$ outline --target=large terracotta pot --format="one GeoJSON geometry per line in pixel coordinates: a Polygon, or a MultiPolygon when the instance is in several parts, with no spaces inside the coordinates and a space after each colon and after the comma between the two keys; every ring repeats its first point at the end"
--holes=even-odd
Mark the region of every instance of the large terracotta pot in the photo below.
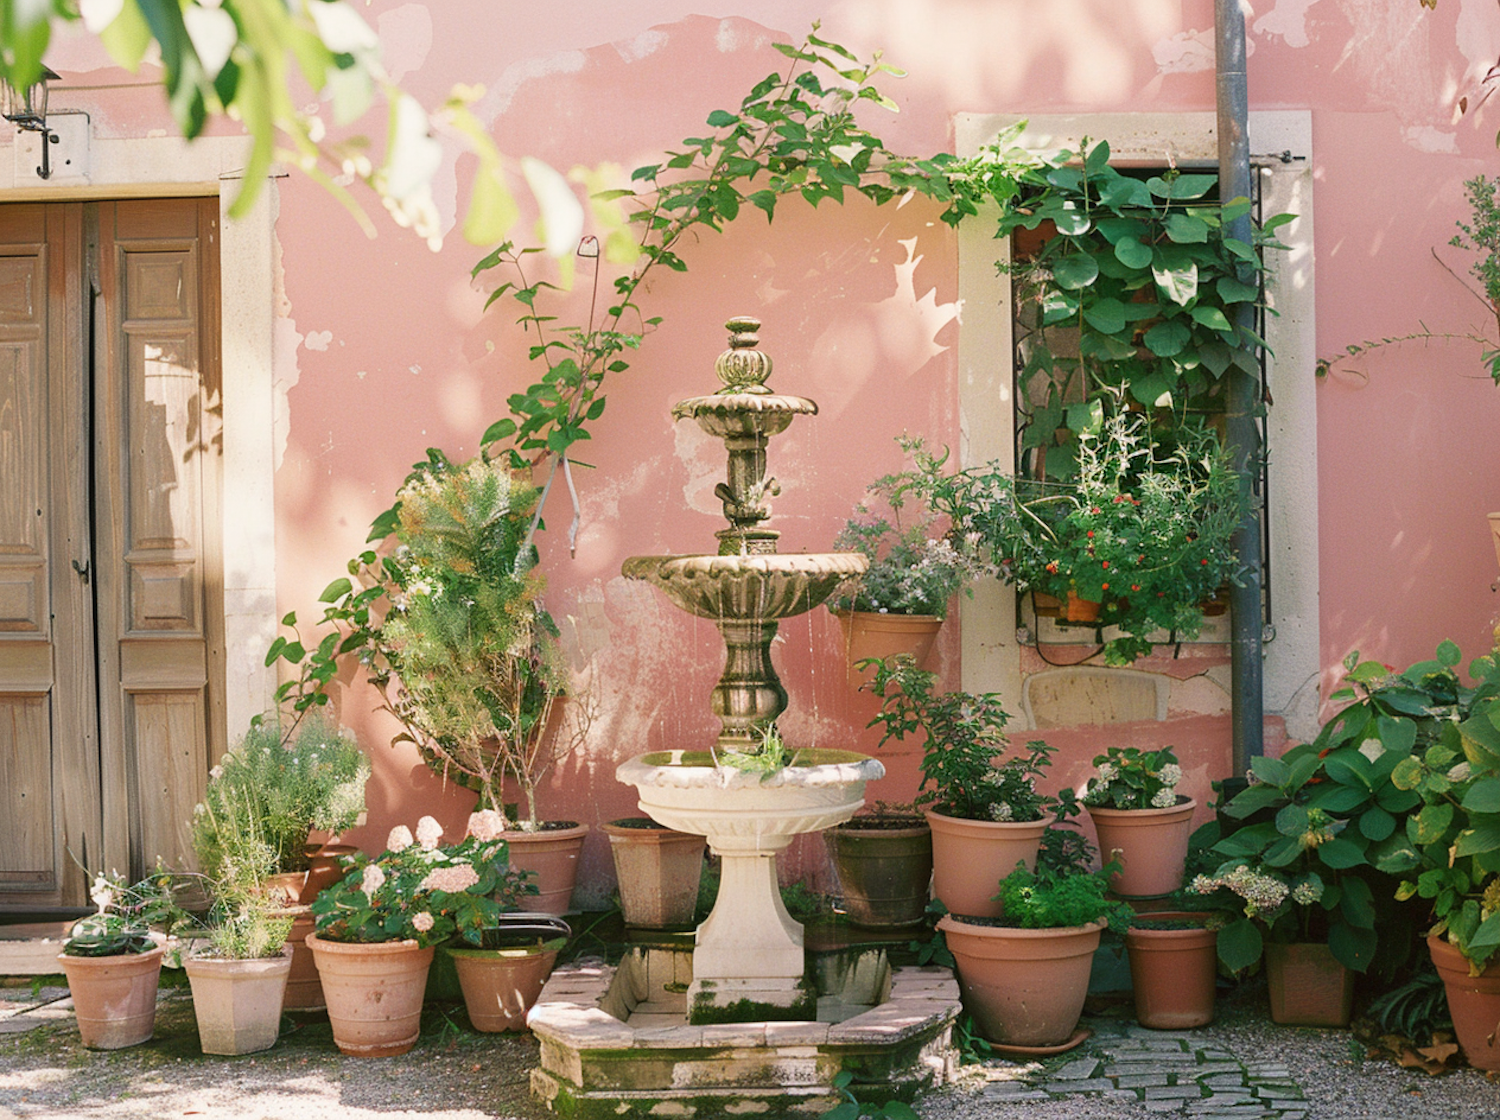
{"type": "Polygon", "coordinates": [[[912,655],[918,668],[923,667],[934,645],[943,620],[934,615],[914,615],[874,612],[836,612],[843,635],[848,667],[848,682],[855,688],[872,677],[872,671],[857,669],[859,662],[872,658],[884,661],[903,653],[912,655]]]}
{"type": "Polygon", "coordinates": [[[1351,1018],[1354,992],[1354,974],[1336,959],[1326,944],[1318,943],[1281,944],[1268,942],[1264,949],[1273,1022],[1288,1025],[1346,1028],[1351,1018]]]}
{"type": "Polygon", "coordinates": [[[159,946],[143,953],[98,957],[85,957],[60,954],[57,959],[67,980],[83,1045],[91,1049],[112,1050],[139,1044],[150,1039],[154,1031],[156,1001],[163,950],[159,946]]]}
{"type": "Polygon", "coordinates": [[[370,944],[332,942],[311,934],[305,940],[314,953],[336,1045],[345,1055],[378,1057],[402,1054],[412,1049],[419,1035],[423,996],[434,949],[410,940],[370,944]]]}
{"type": "Polygon", "coordinates": [[[707,838],[659,826],[648,818],[630,818],[607,823],[602,828],[609,838],[616,871],[625,923],[629,926],[656,929],[683,928],[693,926],[707,838]]]}
{"type": "Polygon", "coordinates": [[[561,938],[538,945],[501,949],[449,948],[445,950],[454,962],[471,1024],[478,1031],[489,1033],[526,1030],[526,1015],[536,1001],[566,939],[561,938]]]}
{"type": "Polygon", "coordinates": [[[234,1055],[263,1051],[274,1045],[279,1035],[283,998],[292,961],[292,947],[288,944],[281,955],[266,959],[236,960],[191,957],[183,963],[190,983],[201,1048],[205,1054],[234,1055]]]}
{"type": "Polygon", "coordinates": [[[1089,806],[1088,811],[1098,834],[1100,858],[1108,862],[1113,851],[1122,862],[1122,872],[1111,877],[1110,890],[1122,897],[1153,897],[1169,894],[1181,887],[1196,800],[1180,797],[1177,805],[1169,808],[1126,810],[1089,806]]]}
{"type": "Polygon", "coordinates": [[[544,828],[536,832],[506,831],[503,835],[509,846],[509,861],[511,866],[538,873],[534,880],[541,893],[523,898],[520,908],[526,911],[562,915],[569,910],[577,873],[578,860],[589,826],[570,822],[558,822],[566,826],[557,828],[544,828]]]}
{"type": "Polygon", "coordinates": [[[1001,1045],[1035,1047],[1055,1046],[1068,1040],[1077,1025],[1087,993],[1094,954],[1105,923],[1053,929],[1021,929],[964,922],[947,915],[937,923],[956,962],[963,1004],[982,1036],[1001,1045]]]}
{"type": "Polygon", "coordinates": [[[925,815],[932,832],[933,862],[933,893],[952,914],[994,918],[1001,914],[1001,904],[993,898],[998,893],[1000,880],[1014,870],[1019,861],[1033,871],[1041,838],[1052,818],[1031,822],[993,822],[951,817],[935,810],[926,810],[925,815]]]}
{"type": "Polygon", "coordinates": [[[933,868],[933,845],[931,828],[922,818],[873,816],[855,817],[823,834],[840,882],[846,914],[854,925],[876,929],[899,928],[919,924],[924,920],[933,868]]]}
{"type": "Polygon", "coordinates": [[[1161,910],[1142,916],[1141,921],[1179,924],[1182,928],[1161,929],[1131,928],[1125,938],[1129,960],[1137,1021],[1143,1026],[1154,1029],[1176,1030],[1204,1026],[1213,1020],[1217,967],[1217,932],[1203,928],[1205,915],[1161,910]]]}
{"type": "Polygon", "coordinates": [[[1428,936],[1427,943],[1434,963],[1443,981],[1458,1042],[1469,1064],[1479,1069],[1490,1070],[1500,1069],[1500,1039],[1496,1033],[1500,1028],[1500,963],[1490,963],[1478,977],[1470,975],[1469,962],[1458,949],[1439,936],[1428,936]]]}
{"type": "Polygon", "coordinates": [[[307,937],[315,931],[315,921],[307,907],[298,907],[286,944],[294,951],[283,1002],[283,1009],[287,1011],[303,1012],[323,1010],[326,1006],[318,971],[311,949],[306,943],[307,937]]]}

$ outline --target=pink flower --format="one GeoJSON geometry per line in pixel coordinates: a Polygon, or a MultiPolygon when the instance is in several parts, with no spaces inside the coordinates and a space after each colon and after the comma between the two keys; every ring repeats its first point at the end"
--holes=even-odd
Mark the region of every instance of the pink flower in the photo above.
{"type": "Polygon", "coordinates": [[[420,882],[419,891],[440,891],[446,893],[460,893],[479,882],[479,877],[472,867],[464,862],[453,866],[434,869],[420,882]]]}
{"type": "Polygon", "coordinates": [[[414,841],[411,831],[404,825],[396,825],[389,833],[386,844],[387,849],[393,852],[400,852],[411,846],[414,841]]]}
{"type": "Polygon", "coordinates": [[[364,869],[362,877],[361,888],[373,904],[374,895],[386,881],[386,876],[380,867],[376,864],[369,864],[364,869]]]}
{"type": "Polygon", "coordinates": [[[419,932],[428,932],[434,927],[434,920],[431,914],[426,910],[415,915],[412,920],[413,927],[419,932]]]}
{"type": "Polygon", "coordinates": [[[500,838],[505,830],[505,822],[503,816],[491,808],[470,814],[467,830],[469,835],[481,842],[486,842],[500,838]]]}
{"type": "Polygon", "coordinates": [[[443,830],[440,824],[431,816],[423,816],[418,821],[416,833],[416,839],[425,850],[435,850],[443,834],[443,830]]]}

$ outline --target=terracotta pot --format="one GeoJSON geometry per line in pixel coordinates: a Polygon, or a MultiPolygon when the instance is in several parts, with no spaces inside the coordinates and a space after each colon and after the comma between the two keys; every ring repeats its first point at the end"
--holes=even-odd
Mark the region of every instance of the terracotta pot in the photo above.
{"type": "Polygon", "coordinates": [[[1269,942],[1264,948],[1273,1022],[1288,1025],[1331,1027],[1347,1027],[1351,1017],[1354,992],[1354,974],[1336,959],[1325,943],[1282,944],[1269,942]]]}
{"type": "Polygon", "coordinates": [[[1131,928],[1125,938],[1129,959],[1137,1021],[1143,1026],[1154,1029],[1174,1030],[1205,1026],[1213,1020],[1217,967],[1217,932],[1202,928],[1206,915],[1171,911],[1151,912],[1146,921],[1193,923],[1189,928],[1169,929],[1131,928]]]}
{"type": "Polygon", "coordinates": [[[1434,964],[1442,978],[1459,1045],[1470,1065],[1483,1070],[1500,1069],[1500,1006],[1500,963],[1489,963],[1478,977],[1470,975],[1469,961],[1460,951],[1440,936],[1428,936],[1427,942],[1434,964]]]}
{"type": "Polygon", "coordinates": [[[475,1030],[488,1033],[526,1030],[526,1015],[536,1001],[566,939],[562,938],[533,946],[498,949],[451,947],[445,950],[455,964],[469,1018],[475,1030]]]}
{"type": "Polygon", "coordinates": [[[1037,617],[1059,618],[1063,616],[1064,601],[1046,592],[1032,591],[1032,597],[1034,612],[1037,617]]]}
{"type": "Polygon", "coordinates": [[[966,923],[947,916],[937,922],[956,961],[963,1004],[983,1037],[1006,1046],[1053,1046],[1068,1040],[1077,1025],[1087,994],[1094,953],[1099,944],[1104,923],[1054,929],[1022,929],[966,923]]]}
{"type": "Polygon", "coordinates": [[[925,816],[931,828],[933,853],[933,893],[952,914],[991,918],[1000,916],[1001,904],[993,898],[998,893],[1000,880],[1013,871],[1019,861],[1034,870],[1038,846],[1051,818],[1030,822],[990,822],[951,817],[934,810],[926,810],[925,816]]]}
{"type": "Polygon", "coordinates": [[[525,911],[562,915],[569,910],[577,873],[578,860],[589,826],[570,822],[561,822],[567,827],[545,828],[537,832],[506,831],[503,835],[509,846],[509,861],[511,866],[538,873],[533,880],[541,892],[523,899],[520,908],[525,911]]]}
{"type": "Polygon", "coordinates": [[[83,1045],[91,1049],[112,1050],[131,1046],[150,1040],[154,1031],[156,1001],[163,951],[159,946],[144,953],[97,957],[84,957],[60,954],[57,959],[67,980],[83,1045]]]}
{"type": "Polygon", "coordinates": [[[856,817],[823,834],[841,886],[846,914],[853,924],[867,928],[886,929],[918,925],[924,920],[933,868],[932,828],[922,818],[882,816],[856,817]]]}
{"type": "Polygon", "coordinates": [[[190,958],[183,963],[190,983],[201,1048],[205,1054],[234,1055],[253,1053],[269,1049],[278,1039],[285,987],[292,962],[292,948],[286,945],[282,954],[272,958],[245,960],[190,958]]]}
{"type": "Polygon", "coordinates": [[[1181,887],[1196,800],[1179,796],[1178,805],[1169,808],[1124,810],[1089,806],[1088,811],[1098,834],[1100,858],[1108,862],[1111,852],[1116,852],[1123,866],[1121,873],[1111,877],[1111,890],[1122,897],[1150,897],[1168,894],[1181,887]]]}
{"type": "Polygon", "coordinates": [[[1097,621],[1100,615],[1102,604],[1097,601],[1082,599],[1074,592],[1070,590],[1064,603],[1062,616],[1065,621],[1083,623],[1092,623],[1097,621]]]}
{"type": "Polygon", "coordinates": [[[308,878],[308,871],[273,874],[266,877],[264,885],[265,892],[285,904],[294,905],[304,901],[302,897],[308,878]]]}
{"type": "Polygon", "coordinates": [[[1500,563],[1500,512],[1486,514],[1492,537],[1492,542],[1494,546],[1497,558],[1497,563],[1500,563]]]}
{"type": "Polygon", "coordinates": [[[318,971],[311,949],[306,943],[306,938],[315,930],[315,920],[307,908],[299,908],[286,941],[292,952],[292,961],[283,1000],[283,1010],[301,1012],[324,1010],[326,1006],[318,971]]]}
{"type": "Polygon", "coordinates": [[[857,668],[858,662],[872,658],[884,661],[903,653],[912,655],[918,668],[923,667],[934,645],[943,620],[936,616],[854,611],[835,612],[842,629],[848,668],[848,682],[855,688],[873,677],[872,670],[861,671],[857,668]]]}
{"type": "Polygon", "coordinates": [[[366,944],[326,941],[312,933],[305,940],[314,953],[336,1045],[345,1055],[374,1057],[398,1055],[411,1050],[419,1035],[423,995],[434,948],[420,946],[413,940],[366,944]]]}
{"type": "Polygon", "coordinates": [[[627,926],[655,929],[683,928],[693,926],[707,838],[666,828],[644,817],[606,823],[602,829],[608,835],[619,887],[624,920],[627,926]]]}
{"type": "Polygon", "coordinates": [[[326,844],[319,846],[309,844],[307,852],[310,864],[305,885],[299,900],[310,905],[322,890],[340,881],[344,874],[340,862],[341,857],[352,855],[360,850],[355,846],[346,844],[326,844]]]}

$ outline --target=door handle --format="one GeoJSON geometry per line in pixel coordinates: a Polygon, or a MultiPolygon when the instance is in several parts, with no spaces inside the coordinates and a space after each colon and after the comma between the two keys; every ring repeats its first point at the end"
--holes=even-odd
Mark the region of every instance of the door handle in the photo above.
{"type": "Polygon", "coordinates": [[[85,561],[81,564],[75,558],[72,562],[72,567],[84,584],[89,584],[89,562],[85,561]]]}

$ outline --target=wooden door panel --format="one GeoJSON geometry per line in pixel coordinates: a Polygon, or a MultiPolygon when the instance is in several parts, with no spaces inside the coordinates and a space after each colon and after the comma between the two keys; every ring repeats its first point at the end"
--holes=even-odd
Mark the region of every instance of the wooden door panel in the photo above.
{"type": "Polygon", "coordinates": [[[50,665],[45,686],[32,695],[10,690],[0,693],[0,819],[6,822],[0,833],[0,882],[7,891],[51,892],[56,886],[57,836],[54,828],[50,715],[48,697],[51,682],[50,665]]]}

